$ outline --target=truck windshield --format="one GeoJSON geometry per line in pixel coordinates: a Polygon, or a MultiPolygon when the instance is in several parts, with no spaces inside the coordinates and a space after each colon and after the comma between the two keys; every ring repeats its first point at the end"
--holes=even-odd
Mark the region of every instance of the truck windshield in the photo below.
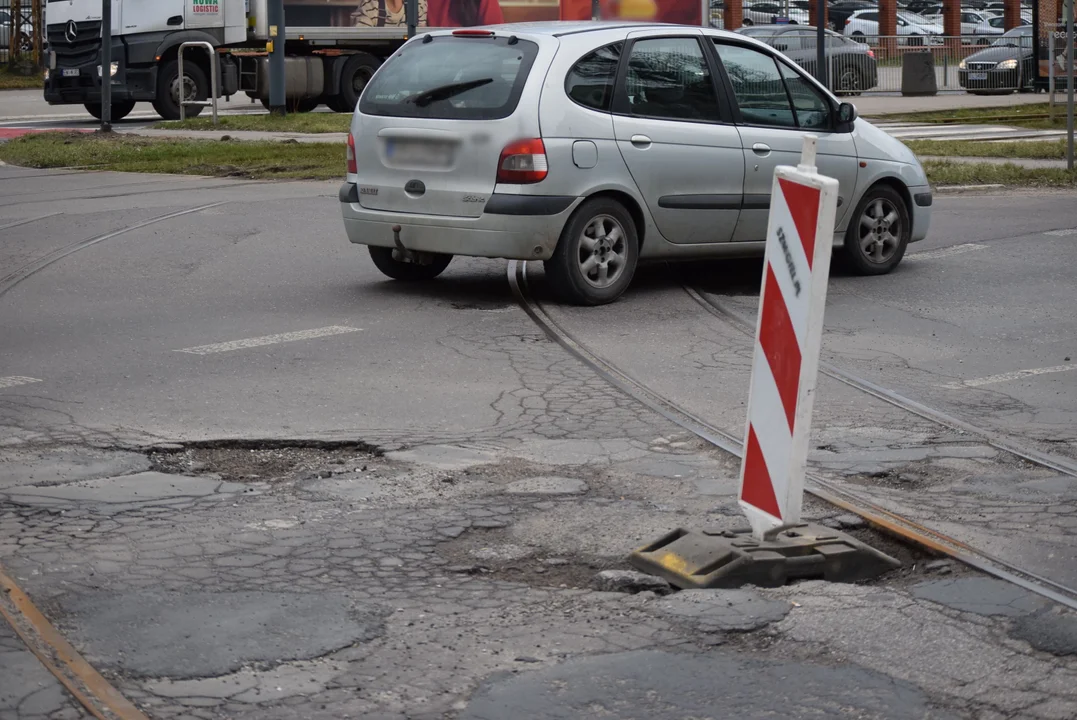
{"type": "Polygon", "coordinates": [[[365,89],[359,104],[360,111],[365,114],[382,116],[487,120],[507,117],[515,110],[538,49],[536,44],[511,37],[466,36],[456,37],[450,35],[410,42],[384,64],[365,89]]]}

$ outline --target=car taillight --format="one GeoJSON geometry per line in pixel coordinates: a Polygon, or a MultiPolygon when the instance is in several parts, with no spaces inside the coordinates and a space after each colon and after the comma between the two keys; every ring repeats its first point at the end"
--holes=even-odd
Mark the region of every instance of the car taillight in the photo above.
{"type": "Polygon", "coordinates": [[[869,49],[868,48],[867,53],[867,55],[871,58],[875,60],[876,56],[873,50],[869,49]]]}
{"type": "Polygon", "coordinates": [[[845,21],[845,25],[850,25],[851,23],[851,18],[847,18],[845,21]]]}
{"type": "Polygon", "coordinates": [[[355,143],[353,135],[349,132],[347,139],[347,172],[350,174],[357,174],[357,167],[355,147],[355,143]]]}
{"type": "Polygon", "coordinates": [[[548,171],[548,164],[542,139],[531,139],[514,142],[504,148],[499,159],[496,183],[527,184],[539,182],[546,178],[548,171]]]}

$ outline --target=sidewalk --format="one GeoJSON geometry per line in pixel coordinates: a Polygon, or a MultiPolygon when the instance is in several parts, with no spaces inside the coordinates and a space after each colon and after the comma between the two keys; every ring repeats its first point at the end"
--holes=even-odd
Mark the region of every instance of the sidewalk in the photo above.
{"type": "Polygon", "coordinates": [[[220,140],[225,137],[239,141],[291,141],[307,143],[331,143],[343,145],[347,139],[347,133],[308,133],[249,131],[223,129],[219,130],[185,130],[138,128],[128,128],[113,125],[113,130],[120,134],[160,138],[174,138],[208,140],[220,140]]]}

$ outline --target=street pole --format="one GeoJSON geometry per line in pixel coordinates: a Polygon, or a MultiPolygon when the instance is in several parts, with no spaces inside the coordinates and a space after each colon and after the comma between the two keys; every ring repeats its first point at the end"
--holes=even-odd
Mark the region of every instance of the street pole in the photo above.
{"type": "Polygon", "coordinates": [[[416,35],[417,22],[419,13],[419,5],[418,0],[406,0],[405,7],[407,30],[409,39],[416,35]]]}
{"type": "Polygon", "coordinates": [[[826,0],[816,0],[816,15],[817,47],[816,56],[817,68],[816,77],[823,86],[827,88],[828,69],[826,65],[826,18],[827,4],[826,0]]]}
{"type": "Polygon", "coordinates": [[[270,83],[269,88],[269,102],[271,114],[286,115],[285,62],[285,50],[286,30],[283,0],[269,0],[268,9],[270,57],[269,62],[270,83]]]}
{"type": "Polygon", "coordinates": [[[1066,5],[1067,81],[1067,164],[1068,170],[1073,171],[1074,167],[1074,0],[1067,0],[1066,5]]]}
{"type": "Polygon", "coordinates": [[[100,67],[101,133],[111,133],[111,42],[112,30],[111,25],[112,17],[111,8],[112,0],[102,0],[101,40],[100,67]]]}

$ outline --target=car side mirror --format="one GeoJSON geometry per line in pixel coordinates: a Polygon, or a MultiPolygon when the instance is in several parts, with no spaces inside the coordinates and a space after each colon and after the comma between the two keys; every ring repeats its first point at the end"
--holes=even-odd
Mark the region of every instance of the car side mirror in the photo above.
{"type": "Polygon", "coordinates": [[[852,123],[857,119],[858,115],[856,108],[853,104],[846,102],[841,102],[838,108],[837,117],[839,124],[844,125],[848,125],[852,123]]]}

